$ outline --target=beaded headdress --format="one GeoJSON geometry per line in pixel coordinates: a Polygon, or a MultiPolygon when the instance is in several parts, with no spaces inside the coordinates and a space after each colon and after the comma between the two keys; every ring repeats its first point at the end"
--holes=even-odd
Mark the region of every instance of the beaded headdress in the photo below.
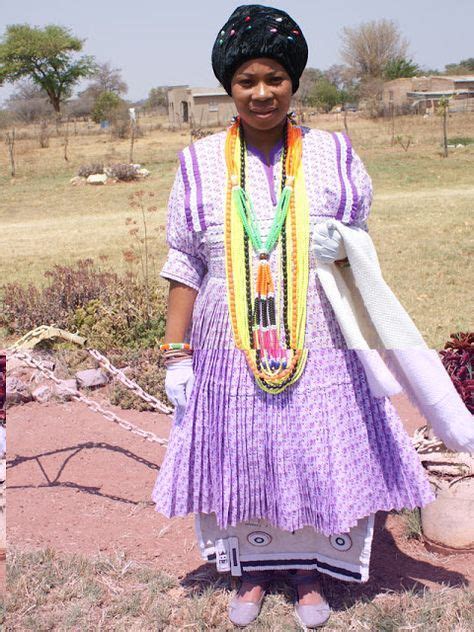
{"type": "Polygon", "coordinates": [[[227,22],[218,32],[212,51],[212,65],[214,73],[229,95],[231,94],[231,80],[237,68],[250,59],[265,57],[277,60],[287,71],[292,81],[293,93],[298,89],[300,77],[306,65],[308,54],[308,49],[306,41],[297,23],[285,12],[276,8],[259,5],[241,5],[234,11],[227,22]]]}

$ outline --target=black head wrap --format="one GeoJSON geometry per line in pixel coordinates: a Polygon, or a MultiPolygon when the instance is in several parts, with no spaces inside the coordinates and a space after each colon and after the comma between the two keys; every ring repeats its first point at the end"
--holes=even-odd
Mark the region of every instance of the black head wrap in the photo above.
{"type": "Polygon", "coordinates": [[[240,65],[248,60],[260,57],[275,58],[286,70],[292,79],[293,93],[298,89],[300,77],[306,65],[308,54],[307,44],[299,26],[286,12],[275,8],[258,5],[241,5],[234,11],[227,22],[218,33],[212,52],[212,65],[214,73],[229,95],[231,94],[231,81],[235,72],[240,65]]]}

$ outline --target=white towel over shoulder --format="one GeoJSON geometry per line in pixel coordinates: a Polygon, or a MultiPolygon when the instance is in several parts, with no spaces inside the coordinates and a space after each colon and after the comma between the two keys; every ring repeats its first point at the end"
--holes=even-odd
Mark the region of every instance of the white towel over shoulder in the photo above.
{"type": "Polygon", "coordinates": [[[318,264],[318,275],[324,290],[331,304],[348,347],[356,351],[366,373],[371,392],[377,397],[394,395],[403,389],[408,393],[437,435],[443,440],[447,447],[457,451],[474,452],[474,420],[456,391],[436,351],[429,349],[413,321],[391,290],[383,278],[374,245],[368,233],[359,228],[350,227],[332,218],[326,222],[341,234],[350,264],[350,268],[341,269],[333,264],[318,264]]]}

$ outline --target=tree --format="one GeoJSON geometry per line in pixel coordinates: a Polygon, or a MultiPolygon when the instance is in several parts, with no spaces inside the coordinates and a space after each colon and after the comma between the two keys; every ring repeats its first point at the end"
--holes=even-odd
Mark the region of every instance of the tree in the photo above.
{"type": "Polygon", "coordinates": [[[318,69],[309,67],[304,70],[299,83],[299,88],[295,96],[295,99],[304,105],[309,105],[308,99],[311,92],[316,82],[324,77],[323,72],[318,69]]]}
{"type": "Polygon", "coordinates": [[[308,104],[314,107],[320,108],[327,112],[329,112],[333,107],[341,102],[341,93],[336,86],[323,77],[317,81],[316,81],[307,98],[308,104]]]}
{"type": "Polygon", "coordinates": [[[324,76],[327,80],[338,88],[339,92],[340,103],[344,104],[352,102],[357,102],[359,98],[360,83],[352,70],[346,65],[338,64],[334,64],[324,71],[324,76]]]}
{"type": "Polygon", "coordinates": [[[117,68],[111,68],[110,62],[107,62],[96,66],[96,70],[92,76],[93,80],[86,88],[86,89],[79,93],[79,97],[91,97],[95,100],[102,92],[109,92],[121,95],[128,93],[128,87],[121,77],[121,69],[117,68]]]}
{"type": "Polygon", "coordinates": [[[91,114],[93,121],[97,123],[106,120],[114,120],[122,109],[123,110],[125,103],[115,92],[102,92],[97,98],[91,114]]]}
{"type": "Polygon", "coordinates": [[[51,116],[54,112],[49,100],[48,96],[43,89],[27,79],[19,83],[17,88],[6,101],[6,107],[20,120],[26,123],[32,123],[42,118],[51,116]]]}
{"type": "Polygon", "coordinates": [[[68,28],[56,25],[49,25],[43,28],[33,27],[27,24],[8,25],[6,31],[0,43],[0,83],[7,82],[13,83],[23,78],[30,78],[34,83],[45,91],[56,113],[60,113],[61,104],[71,96],[73,88],[80,79],[91,75],[96,68],[93,58],[89,56],[83,56],[74,60],[74,53],[81,51],[84,41],[72,35],[68,28]]]}
{"type": "Polygon", "coordinates": [[[462,60],[458,63],[453,63],[445,65],[445,70],[446,74],[461,75],[474,72],[474,58],[473,57],[462,60]]]}
{"type": "Polygon", "coordinates": [[[150,89],[148,97],[145,103],[145,108],[149,109],[166,108],[168,105],[168,87],[158,87],[150,89]]]}
{"type": "Polygon", "coordinates": [[[362,80],[369,78],[379,78],[383,76],[384,67],[393,59],[406,58],[408,43],[403,37],[397,25],[392,20],[382,19],[363,23],[357,27],[344,27],[341,36],[342,43],[340,53],[342,58],[349,66],[356,76],[362,80]]]}
{"type": "Polygon", "coordinates": [[[412,60],[399,57],[392,59],[386,64],[383,70],[383,78],[386,80],[391,80],[401,78],[413,77],[420,73],[420,67],[412,60]]]}

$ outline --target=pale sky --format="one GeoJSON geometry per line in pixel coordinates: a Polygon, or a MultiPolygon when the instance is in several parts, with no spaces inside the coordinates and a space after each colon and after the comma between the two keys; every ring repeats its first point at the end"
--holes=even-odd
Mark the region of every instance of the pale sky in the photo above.
{"type": "MultiPolygon", "coordinates": [[[[95,56],[98,62],[110,62],[115,67],[122,68],[122,75],[129,87],[128,98],[132,100],[146,98],[151,87],[162,85],[185,84],[210,87],[217,85],[210,66],[210,53],[215,36],[238,2],[223,0],[187,0],[183,1],[143,0],[133,2],[124,0],[82,0],[75,2],[56,0],[26,0],[14,1],[0,0],[0,35],[4,33],[6,24],[23,23],[38,26],[53,23],[70,27],[75,35],[86,40],[83,52],[95,56]]],[[[443,69],[445,65],[474,55],[474,0],[396,0],[388,3],[377,0],[361,0],[357,2],[329,0],[294,0],[273,3],[286,11],[301,25],[309,46],[309,66],[325,69],[334,63],[341,63],[339,55],[340,33],[343,26],[354,26],[365,21],[383,18],[394,19],[410,43],[410,56],[422,67],[443,69]]],[[[8,85],[0,90],[0,103],[11,93],[12,88],[8,85]]]]}

